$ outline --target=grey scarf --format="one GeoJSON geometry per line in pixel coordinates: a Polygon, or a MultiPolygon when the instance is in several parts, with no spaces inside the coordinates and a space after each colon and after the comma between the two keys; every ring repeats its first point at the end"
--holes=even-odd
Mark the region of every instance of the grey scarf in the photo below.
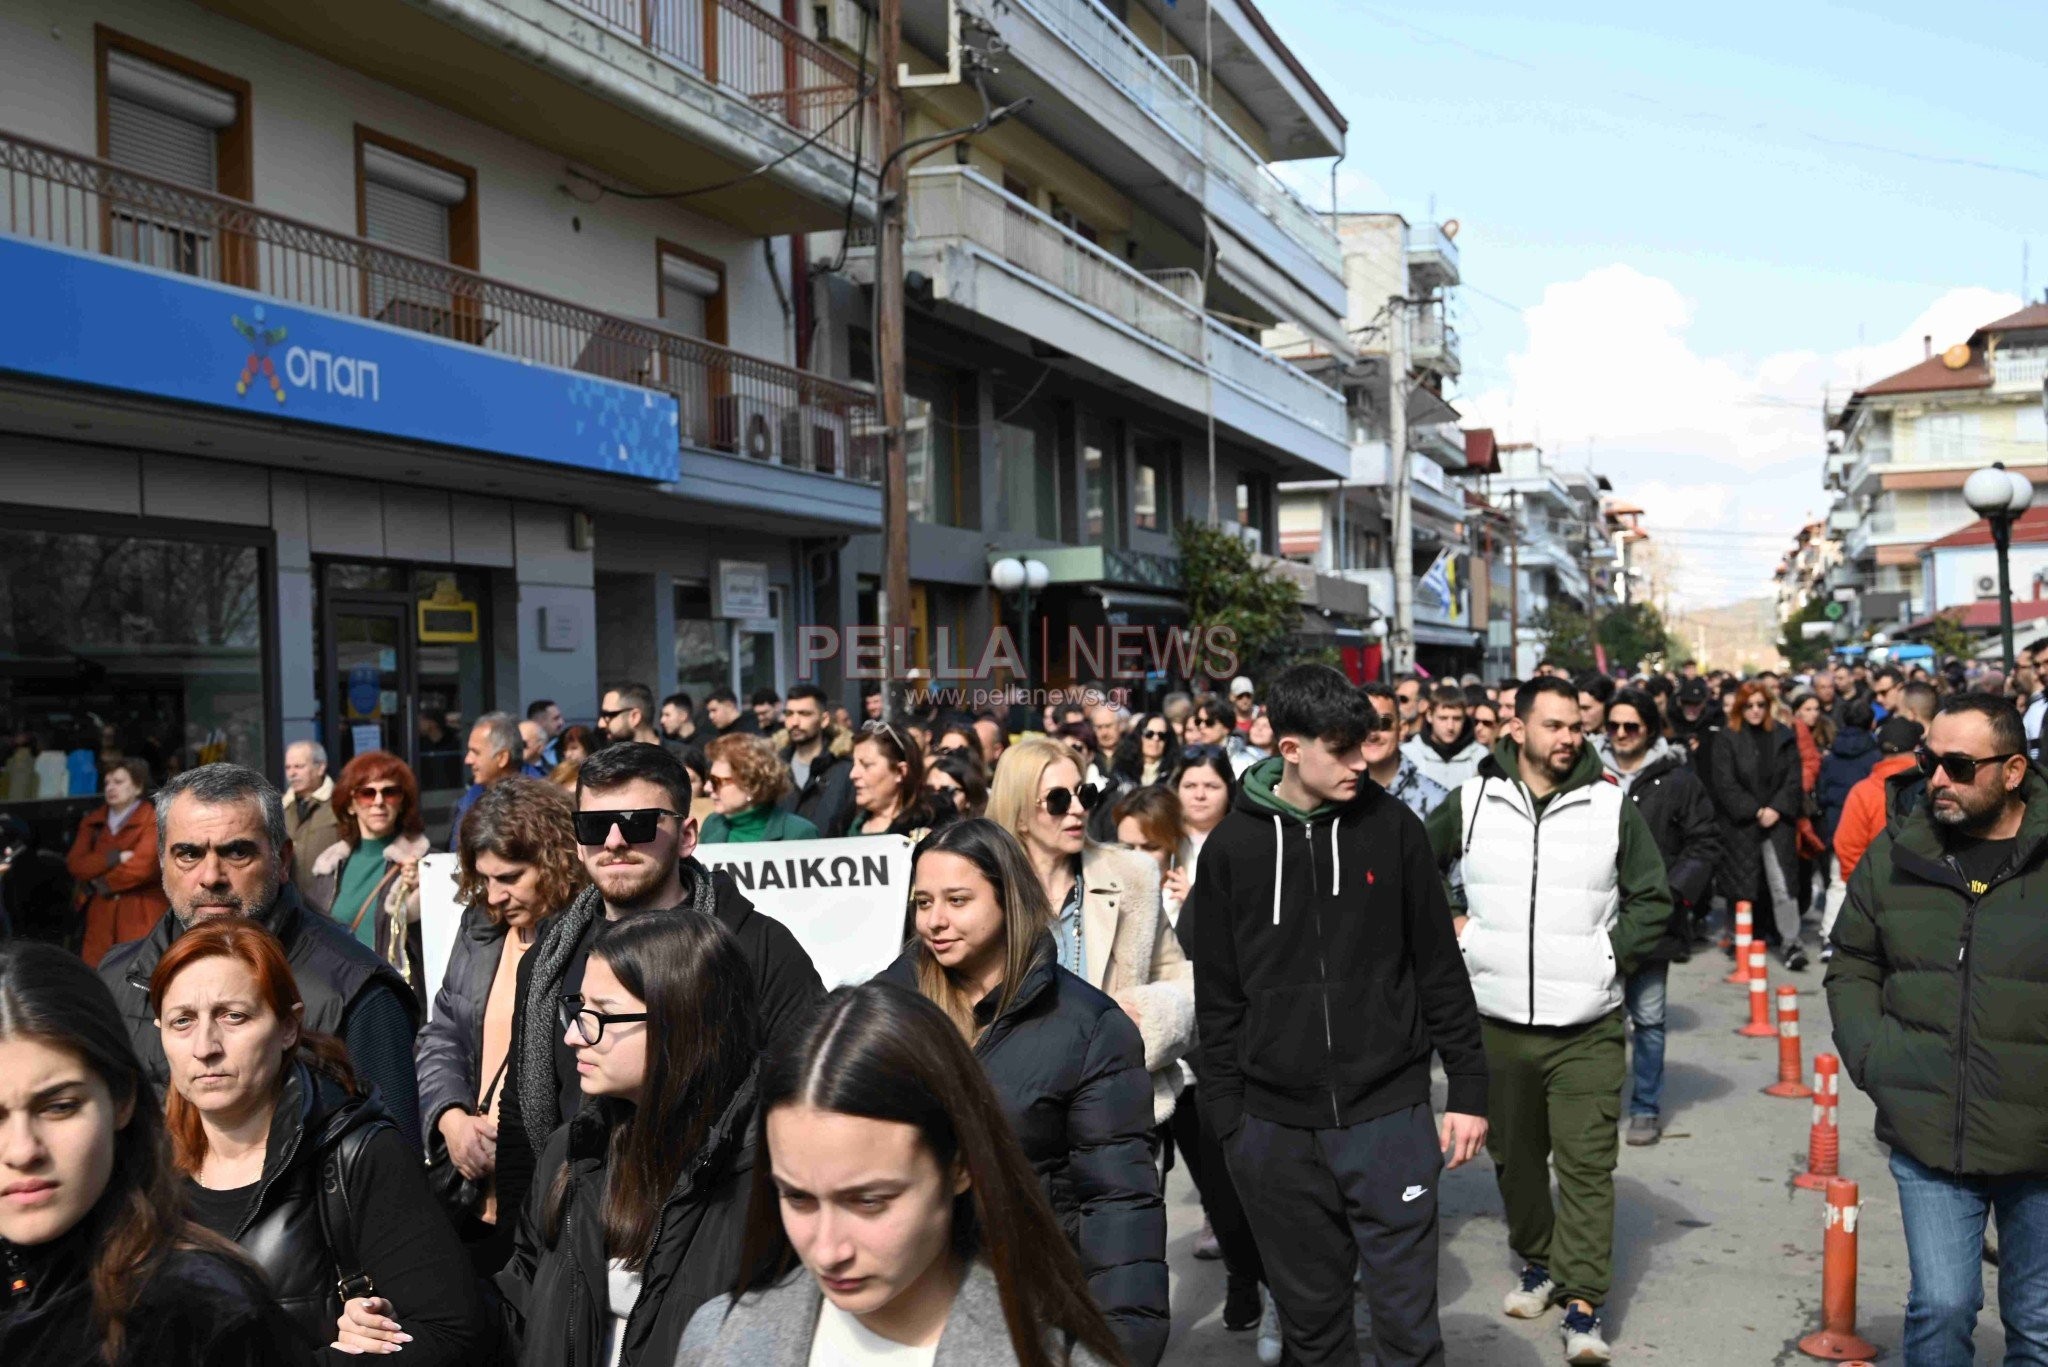
{"type": "MultiPolygon", "coordinates": [[[[520,1069],[517,1100],[533,1153],[537,1160],[549,1135],[562,1123],[553,1052],[559,1028],[554,1004],[570,962],[586,931],[604,914],[604,901],[596,886],[588,886],[563,910],[544,922],[541,937],[529,952],[534,963],[519,1040],[515,1041],[520,1069]]],[[[679,906],[716,916],[715,878],[692,856],[681,863],[685,901],[679,906]]]]}

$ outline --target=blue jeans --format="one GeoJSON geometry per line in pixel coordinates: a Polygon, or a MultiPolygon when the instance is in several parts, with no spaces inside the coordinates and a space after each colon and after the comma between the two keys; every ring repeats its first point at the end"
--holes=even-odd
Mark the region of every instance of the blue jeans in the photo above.
{"type": "Polygon", "coordinates": [[[1908,1249],[1911,1280],[1906,1317],[1904,1352],[1906,1367],[1971,1367],[1975,1324],[1983,1303],[1982,1260],[1987,1213],[1995,1209],[1998,1225],[2000,1314],[2006,1334],[2006,1367],[2048,1367],[2048,1177],[1962,1177],[1928,1168],[1897,1148],[1889,1163],[1898,1187],[1908,1249]]]}
{"type": "Polygon", "coordinates": [[[1634,1031],[1631,1116],[1658,1116],[1664,1072],[1668,962],[1659,961],[1642,965],[1627,977],[1624,984],[1625,1003],[1634,1031]]]}

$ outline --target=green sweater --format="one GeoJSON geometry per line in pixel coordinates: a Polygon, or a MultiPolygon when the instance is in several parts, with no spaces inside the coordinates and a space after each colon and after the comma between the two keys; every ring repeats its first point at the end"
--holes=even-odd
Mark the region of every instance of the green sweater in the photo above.
{"type": "Polygon", "coordinates": [[[793,840],[813,840],[820,837],[816,827],[803,817],[780,809],[773,804],[760,804],[729,818],[716,812],[704,820],[699,843],[752,843],[793,840]]]}

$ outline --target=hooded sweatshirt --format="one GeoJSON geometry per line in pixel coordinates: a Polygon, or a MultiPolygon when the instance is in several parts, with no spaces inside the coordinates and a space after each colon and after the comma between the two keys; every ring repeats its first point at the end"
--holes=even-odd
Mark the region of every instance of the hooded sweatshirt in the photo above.
{"type": "Polygon", "coordinates": [[[1485,1114],[1486,1068],[1476,1009],[1450,926],[1449,912],[1420,819],[1378,785],[1362,779],[1353,798],[1303,812],[1277,793],[1286,763],[1276,756],[1251,767],[1230,812],[1202,846],[1194,887],[1177,929],[1194,967],[1201,1098],[1220,1136],[1233,1137],[1247,1114],[1297,1128],[1342,1128],[1430,1100],[1430,1052],[1440,1055],[1449,1079],[1449,1111],[1485,1114]]]}
{"type": "Polygon", "coordinates": [[[1452,743],[1445,745],[1435,740],[1426,726],[1423,732],[1403,743],[1401,750],[1403,757],[1413,762],[1422,775],[1449,791],[1473,776],[1487,753],[1485,746],[1473,738],[1470,720],[1452,743]]]}

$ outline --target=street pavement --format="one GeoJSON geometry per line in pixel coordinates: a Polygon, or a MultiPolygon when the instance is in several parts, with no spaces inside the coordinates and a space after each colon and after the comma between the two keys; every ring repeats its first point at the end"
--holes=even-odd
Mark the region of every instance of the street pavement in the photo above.
{"type": "MultiPolygon", "coordinates": [[[[1806,1164],[1811,1102],[1763,1096],[1760,1089],[1776,1080],[1778,1041],[1736,1036],[1748,1013],[1746,989],[1721,983],[1731,962],[1712,949],[1671,969],[1663,1142],[1648,1148],[1622,1147],[1617,1174],[1614,1290],[1603,1313],[1616,1361],[1724,1367],[1812,1362],[1797,1350],[1797,1339],[1820,1327],[1823,1194],[1790,1185],[1806,1164]]],[[[1516,1274],[1490,1159],[1442,1175],[1441,1317],[1449,1363],[1509,1367],[1562,1362],[1558,1311],[1534,1322],[1508,1319],[1499,1307],[1516,1274]]],[[[1842,1075],[1840,1174],[1861,1184],[1859,1331],[1882,1349],[1879,1360],[1900,1363],[1908,1268],[1896,1190],[1873,1132],[1874,1108],[1842,1075]]],[[[1256,1362],[1254,1335],[1221,1328],[1222,1264],[1192,1258],[1202,1214],[1184,1170],[1174,1170],[1167,1191],[1174,1333],[1164,1361],[1176,1367],[1235,1367],[1256,1362]]],[[[1771,996],[1782,981],[1799,987],[1804,1080],[1810,1084],[1814,1053],[1833,1050],[1820,962],[1801,974],[1772,965],[1771,996]]],[[[1978,1364],[2002,1361],[1995,1269],[1985,1267],[1985,1304],[1976,1339],[1978,1364]]],[[[1369,1341],[1361,1334],[1362,1362],[1372,1364],[1369,1341]]],[[[1445,1094],[1439,1074],[1434,1102],[1440,1112],[1445,1094]]]]}

